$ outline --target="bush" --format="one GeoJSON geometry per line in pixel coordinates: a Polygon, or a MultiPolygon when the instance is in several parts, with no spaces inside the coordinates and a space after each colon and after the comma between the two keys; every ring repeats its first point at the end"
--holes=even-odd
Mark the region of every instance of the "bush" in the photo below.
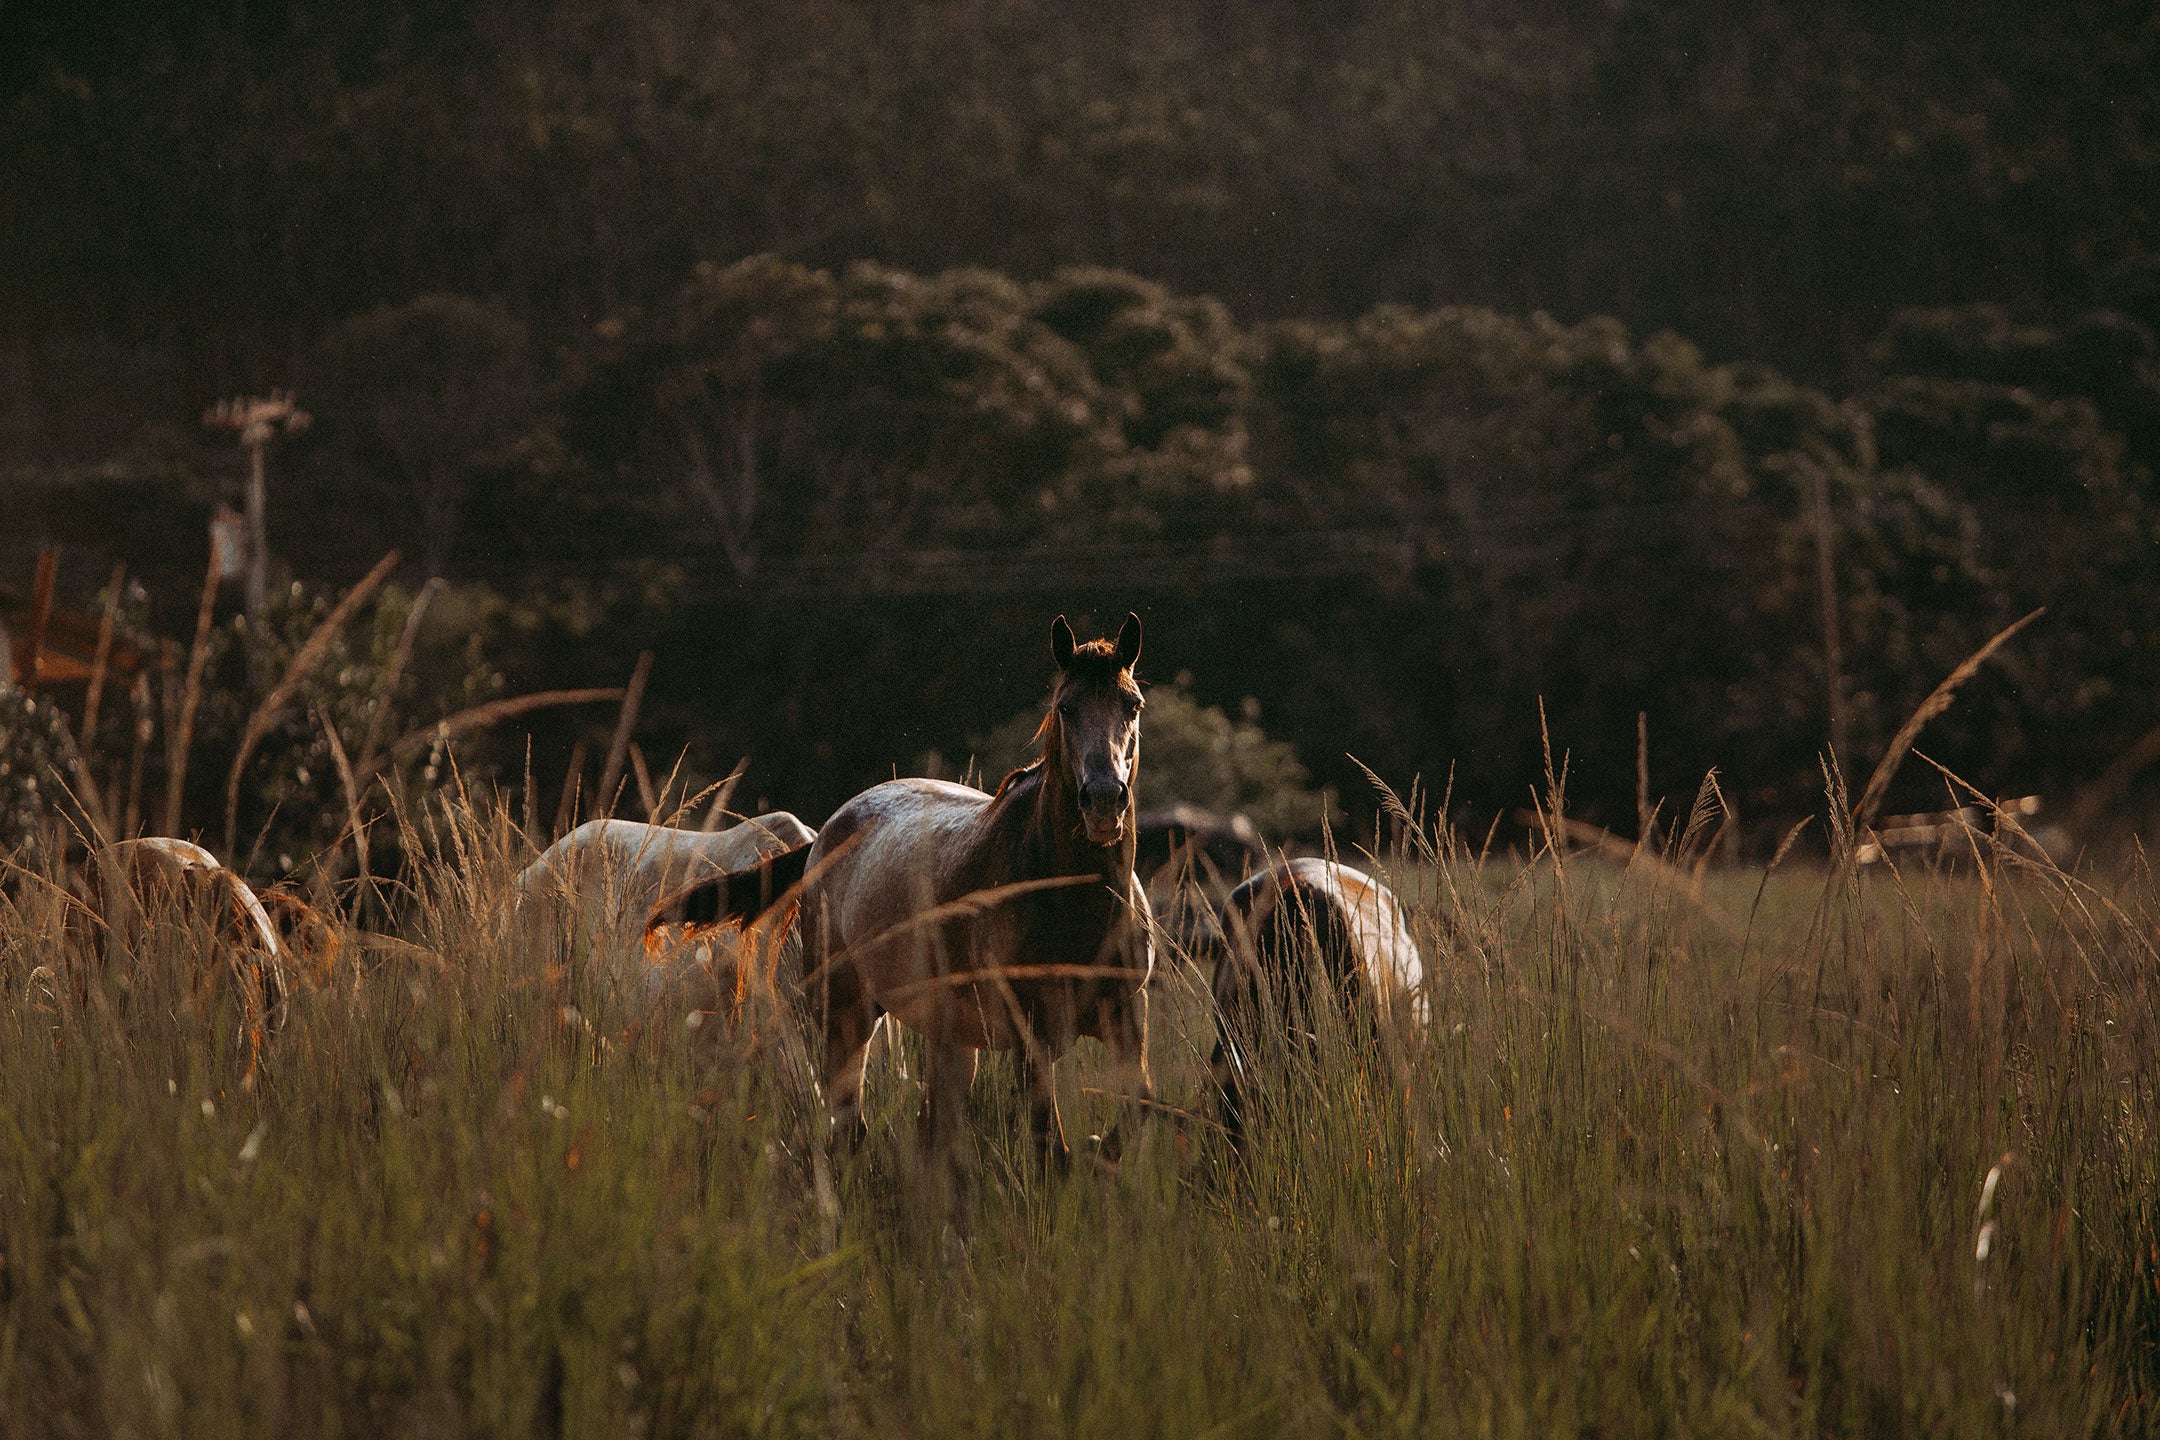
{"type": "MultiPolygon", "coordinates": [[[[1221,812],[1244,812],[1268,835],[1277,839],[1317,833],[1332,811],[1332,790],[1312,788],[1307,770],[1289,744],[1269,738],[1258,723],[1259,703],[1248,696],[1235,720],[1220,707],[1203,704],[1192,694],[1190,674],[1180,673],[1174,681],[1149,688],[1143,720],[1141,803],[1145,806],[1178,799],[1221,812]]],[[[1032,707],[971,742],[983,780],[989,785],[1034,756],[1034,734],[1043,712],[1032,707]]]]}
{"type": "Polygon", "coordinates": [[[56,827],[66,824],[60,806],[79,764],[68,721],[54,702],[43,702],[0,680],[0,860],[31,868],[38,866],[52,846],[56,827]]]}

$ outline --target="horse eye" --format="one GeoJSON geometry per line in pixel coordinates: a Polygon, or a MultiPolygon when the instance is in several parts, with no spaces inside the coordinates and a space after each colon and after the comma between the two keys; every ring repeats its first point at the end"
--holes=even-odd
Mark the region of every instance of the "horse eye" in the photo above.
{"type": "Polygon", "coordinates": [[[1062,700],[1057,703],[1056,708],[1060,716],[1066,719],[1070,719],[1077,715],[1078,708],[1077,704],[1070,700],[1062,700]]]}

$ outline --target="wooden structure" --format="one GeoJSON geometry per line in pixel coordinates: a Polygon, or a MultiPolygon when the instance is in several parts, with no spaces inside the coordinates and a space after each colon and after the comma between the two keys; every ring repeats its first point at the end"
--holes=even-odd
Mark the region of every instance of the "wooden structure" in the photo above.
{"type": "Polygon", "coordinates": [[[127,684],[150,660],[139,646],[112,632],[105,617],[59,606],[53,597],[58,564],[58,550],[49,548],[41,552],[29,597],[8,586],[0,585],[0,677],[29,693],[43,686],[88,682],[97,671],[100,648],[105,651],[105,672],[109,680],[127,684]]]}

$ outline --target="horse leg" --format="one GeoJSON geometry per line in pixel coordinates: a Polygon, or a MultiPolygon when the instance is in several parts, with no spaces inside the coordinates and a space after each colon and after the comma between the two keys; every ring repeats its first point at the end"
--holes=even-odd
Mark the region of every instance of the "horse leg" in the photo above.
{"type": "MultiPolygon", "coordinates": [[[[1260,967],[1241,915],[1225,922],[1227,941],[1218,959],[1210,993],[1217,1034],[1210,1062],[1211,1077],[1219,1100],[1221,1123],[1234,1152],[1242,1148],[1245,1140],[1244,1091],[1261,1040],[1259,1017],[1265,1013],[1270,987],[1260,967]]],[[[1276,1007],[1284,1025],[1288,1023],[1287,1013],[1276,1007]]]]}
{"type": "Polygon", "coordinates": [[[1210,1061],[1211,1078],[1220,1100],[1221,1123],[1234,1150],[1242,1147],[1244,1132],[1239,1077],[1240,1059],[1234,1052],[1227,1034],[1218,1036],[1210,1061]]]}
{"type": "Polygon", "coordinates": [[[801,903],[797,916],[802,1014],[818,1039],[814,1046],[817,1077],[834,1131],[852,1144],[860,1139],[864,1127],[861,1094],[870,1045],[881,1013],[858,966],[844,955],[845,940],[835,935],[819,893],[814,889],[801,903]]]}
{"type": "Polygon", "coordinates": [[[1154,1100],[1148,1045],[1149,995],[1143,987],[1124,998],[1123,1004],[1109,1000],[1098,1001],[1097,1033],[1114,1059],[1123,1103],[1122,1111],[1102,1137],[1100,1150],[1103,1160],[1114,1163],[1121,1159],[1123,1126],[1133,1108],[1143,1112],[1154,1100]]]}
{"type": "Polygon", "coordinates": [[[1062,1173],[1070,1167],[1070,1152],[1065,1140],[1057,1105],[1054,1083],[1054,1059],[1039,1037],[1029,1036],[1021,1049],[1021,1068],[1029,1096],[1031,1133],[1036,1153],[1047,1171],[1062,1173]]]}
{"type": "Polygon", "coordinates": [[[1130,1093],[1136,1098],[1151,1102],[1154,1098],[1148,1040],[1150,996],[1146,988],[1134,990],[1118,1013],[1109,1016],[1105,1028],[1111,1053],[1121,1067],[1129,1069],[1137,1085],[1130,1093]]]}
{"type": "Polygon", "coordinates": [[[979,1052],[971,1047],[932,1041],[926,1045],[923,1065],[926,1094],[920,1133],[925,1151],[941,1160],[949,1156],[963,1126],[966,1102],[977,1072],[979,1052]]]}
{"type": "Polygon", "coordinates": [[[852,964],[843,963],[823,977],[814,998],[822,1012],[822,1052],[819,1076],[835,1132],[844,1135],[851,1142],[859,1138],[865,1123],[862,1111],[862,1090],[870,1043],[880,1015],[852,964]]]}

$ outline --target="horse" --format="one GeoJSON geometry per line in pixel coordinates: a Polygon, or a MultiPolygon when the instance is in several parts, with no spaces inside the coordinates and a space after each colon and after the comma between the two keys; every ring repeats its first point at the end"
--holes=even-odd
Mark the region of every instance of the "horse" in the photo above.
{"type": "Polygon", "coordinates": [[[256,892],[256,896],[277,936],[279,951],[290,970],[316,990],[336,986],[350,970],[357,974],[356,957],[339,927],[292,888],[281,884],[256,892]]]}
{"type": "MultiPolygon", "coordinates": [[[[92,854],[78,881],[79,909],[71,909],[69,931],[80,963],[93,964],[99,954],[138,953],[153,926],[180,924],[205,926],[212,941],[211,964],[185,976],[186,1002],[205,1006],[229,975],[236,982],[244,1014],[239,1033],[249,1061],[244,1083],[252,1086],[266,1036],[283,1024],[291,994],[292,979],[277,929],[251,886],[200,845],[173,837],[142,837],[112,843],[92,854]]],[[[132,974],[122,977],[125,990],[134,991],[137,982],[132,974]]],[[[77,980],[78,991],[87,983],[87,974],[77,980]]]]}
{"type": "Polygon", "coordinates": [[[745,977],[740,964],[751,947],[745,935],[711,933],[713,917],[678,899],[714,877],[740,871],[755,876],[758,862],[814,841],[817,833],[788,811],[751,817],[721,832],[696,831],[610,819],[588,820],[560,838],[519,874],[513,884],[522,944],[566,943],[570,954],[590,956],[604,982],[619,989],[631,1014],[642,1022],[679,1005],[697,1026],[726,1001],[740,1002],[745,977]]]}
{"type": "Polygon", "coordinates": [[[1082,1036],[1098,1038],[1137,1079],[1137,1101],[1153,1101],[1147,1051],[1147,983],[1154,961],[1148,901],[1134,871],[1137,823],[1134,795],[1143,698],[1133,674],[1143,643],[1139,617],[1129,613],[1115,639],[1077,643],[1064,615],[1050,627],[1057,678],[1040,730],[1041,758],[1006,775],[994,793],[936,779],[899,779],[866,789],[832,814],[811,846],[774,860],[770,876],[712,882],[713,909],[736,917],[758,914],[774,884],[799,880],[800,983],[825,1096],[840,1131],[860,1134],[862,1068],[874,1027],[888,1014],[926,1041],[924,1126],[932,1153],[948,1152],[983,1048],[1017,1050],[1030,1099],[1030,1131],[1041,1162],[1059,1168],[1071,1160],[1052,1088],[1054,1062],[1082,1036]]]}
{"type": "Polygon", "coordinates": [[[1221,906],[1219,934],[1208,947],[1218,954],[1212,990],[1219,1035],[1211,1060],[1212,1075],[1222,1101],[1225,1128],[1237,1143],[1244,1134],[1242,1088],[1254,1065],[1252,1043],[1272,1004],[1278,1024],[1295,1033],[1302,978],[1301,953],[1309,953],[1329,991],[1348,1004],[1364,995],[1383,1023],[1423,1017],[1423,965],[1401,904],[1383,883],[1352,867],[1318,858],[1284,859],[1236,887],[1221,906]]]}

